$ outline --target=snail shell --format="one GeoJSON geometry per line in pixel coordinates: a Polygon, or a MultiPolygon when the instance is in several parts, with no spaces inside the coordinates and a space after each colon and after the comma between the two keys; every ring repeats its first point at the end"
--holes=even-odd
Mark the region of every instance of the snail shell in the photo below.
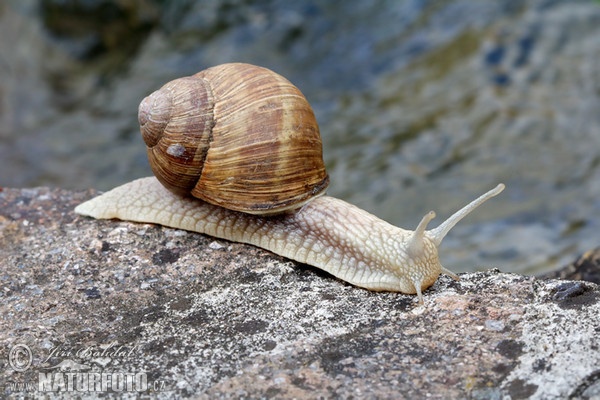
{"type": "Polygon", "coordinates": [[[188,77],[173,80],[144,99],[139,106],[138,119],[152,170],[162,184],[174,193],[189,195],[232,210],[255,214],[271,214],[298,208],[315,197],[324,193],[329,183],[322,155],[322,144],[318,126],[313,111],[303,94],[288,80],[268,69],[248,64],[233,63],[215,66],[188,77]]]}

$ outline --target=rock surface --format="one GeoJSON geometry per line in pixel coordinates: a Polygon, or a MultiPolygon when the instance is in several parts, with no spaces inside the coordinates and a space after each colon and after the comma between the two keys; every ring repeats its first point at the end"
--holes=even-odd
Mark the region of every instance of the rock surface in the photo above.
{"type": "MultiPolygon", "coordinates": [[[[3,189],[0,193],[0,289],[1,302],[0,359],[0,397],[22,397],[40,389],[56,389],[55,395],[78,387],[60,386],[59,377],[97,372],[144,374],[148,382],[143,394],[161,398],[179,398],[197,395],[201,398],[513,398],[600,398],[600,288],[595,284],[583,281],[544,280],[492,270],[461,275],[460,283],[443,276],[425,294],[425,306],[418,306],[415,296],[392,293],[375,293],[353,287],[309,266],[297,264],[257,248],[152,225],[113,221],[97,221],[74,215],[72,207],[95,194],[43,188],[29,189],[3,189]]],[[[125,393],[100,393],[96,395],[120,396],[125,393]]]]}
{"type": "Polygon", "coordinates": [[[556,271],[542,275],[543,278],[552,279],[554,278],[570,280],[583,280],[595,283],[600,285],[600,246],[584,253],[570,264],[556,271]]]}

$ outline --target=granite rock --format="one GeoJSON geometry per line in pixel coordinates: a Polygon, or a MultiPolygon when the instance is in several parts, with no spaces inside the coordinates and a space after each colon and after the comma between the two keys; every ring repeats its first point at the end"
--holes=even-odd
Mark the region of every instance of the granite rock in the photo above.
{"type": "Polygon", "coordinates": [[[314,268],[293,262],[257,248],[159,226],[118,221],[97,221],[75,215],[73,207],[96,193],[43,188],[25,189],[3,189],[0,193],[0,389],[0,397],[24,397],[50,390],[49,396],[60,397],[68,390],[85,397],[93,389],[100,389],[96,396],[133,398],[139,395],[163,398],[475,398],[600,398],[600,288],[592,282],[544,279],[502,272],[498,269],[462,274],[458,283],[443,275],[425,294],[425,305],[419,306],[415,296],[392,293],[376,293],[354,287],[314,268]],[[118,380],[94,387],[93,375],[103,377],[107,374],[118,380]],[[135,376],[135,384],[123,387],[117,384],[120,376],[135,376]]]}

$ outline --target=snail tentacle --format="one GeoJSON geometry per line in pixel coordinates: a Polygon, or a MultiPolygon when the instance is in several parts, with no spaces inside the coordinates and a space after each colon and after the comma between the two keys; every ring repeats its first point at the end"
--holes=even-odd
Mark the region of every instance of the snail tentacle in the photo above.
{"type": "Polygon", "coordinates": [[[446,235],[457,223],[469,214],[475,209],[488,200],[502,192],[506,188],[504,184],[500,183],[493,189],[485,193],[456,212],[436,228],[432,229],[430,233],[433,241],[439,246],[446,235]]]}

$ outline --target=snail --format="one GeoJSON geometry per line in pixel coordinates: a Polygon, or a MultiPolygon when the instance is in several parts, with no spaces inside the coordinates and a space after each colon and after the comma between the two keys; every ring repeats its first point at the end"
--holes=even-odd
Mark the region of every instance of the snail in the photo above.
{"type": "Polygon", "coordinates": [[[416,295],[422,305],[422,292],[434,283],[442,272],[457,280],[458,276],[440,265],[438,248],[446,234],[458,222],[480,205],[503,190],[505,185],[500,184],[462,208],[436,228],[427,230],[427,225],[435,216],[433,210],[426,214],[413,232],[396,227],[345,201],[324,195],[329,179],[323,162],[321,138],[313,111],[302,93],[285,78],[268,69],[247,64],[233,63],[211,67],[192,76],[171,81],[144,99],[139,106],[138,118],[154,177],[141,178],[113,189],[77,206],[75,213],[100,219],[117,219],[155,224],[202,233],[215,237],[254,245],[290,259],[317,267],[353,285],[375,291],[390,291],[416,295]]]}

